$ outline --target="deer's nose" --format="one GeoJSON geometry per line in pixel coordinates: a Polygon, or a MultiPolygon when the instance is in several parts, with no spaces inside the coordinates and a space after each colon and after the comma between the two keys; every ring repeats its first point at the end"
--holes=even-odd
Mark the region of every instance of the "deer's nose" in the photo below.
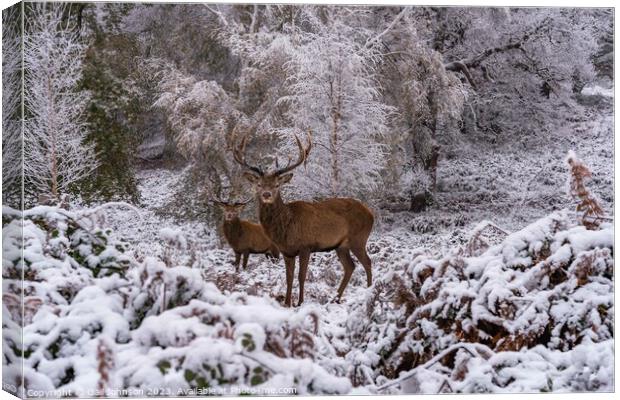
{"type": "Polygon", "coordinates": [[[262,195],[263,198],[266,199],[270,199],[272,196],[271,192],[263,192],[262,195]]]}

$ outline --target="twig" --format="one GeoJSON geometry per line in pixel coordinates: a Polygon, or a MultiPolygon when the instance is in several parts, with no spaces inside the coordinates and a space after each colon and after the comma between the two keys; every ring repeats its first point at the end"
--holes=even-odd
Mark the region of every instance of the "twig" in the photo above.
{"type": "Polygon", "coordinates": [[[403,17],[409,10],[410,7],[404,7],[403,9],[394,19],[383,32],[372,38],[367,40],[365,44],[365,47],[370,47],[373,43],[377,42],[380,38],[389,32],[403,17]]]}
{"type": "Polygon", "coordinates": [[[424,364],[415,368],[405,375],[400,377],[396,380],[378,387],[377,390],[384,390],[389,387],[394,386],[415,375],[418,369],[426,369],[434,364],[450,353],[461,348],[467,350],[474,358],[475,354],[471,351],[469,347],[473,347],[479,354],[482,358],[488,359],[493,352],[489,347],[478,343],[458,343],[443,351],[424,364]],[[482,353],[487,351],[487,354],[482,353]]]}

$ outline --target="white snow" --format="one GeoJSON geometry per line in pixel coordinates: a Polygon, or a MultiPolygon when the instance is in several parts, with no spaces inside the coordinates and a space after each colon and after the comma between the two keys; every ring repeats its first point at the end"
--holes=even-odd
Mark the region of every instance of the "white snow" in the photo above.
{"type": "MultiPolygon", "coordinates": [[[[398,229],[373,235],[369,243],[375,284],[367,289],[362,268],[356,269],[342,304],[331,303],[342,272],[333,253],[313,254],[306,287],[306,304],[289,310],[280,306],[285,287],[283,266],[258,256],[251,257],[248,271],[235,272],[230,251],[218,247],[212,228],[196,223],[173,223],[146,209],[101,208],[114,231],[102,229],[87,210],[67,211],[52,207],[38,207],[25,211],[23,225],[18,212],[4,207],[3,257],[7,275],[3,283],[5,292],[17,290],[22,268],[27,277],[24,285],[29,312],[24,321],[25,372],[33,389],[64,390],[83,395],[100,384],[98,347],[105,342],[113,362],[106,390],[123,389],[140,396],[155,387],[173,396],[203,387],[268,391],[274,387],[294,387],[298,394],[362,394],[464,392],[510,392],[595,390],[608,391],[613,387],[613,224],[603,224],[597,232],[575,225],[567,212],[556,212],[506,236],[493,222],[480,223],[468,236],[483,238],[485,244],[472,256],[457,250],[444,252],[445,245],[423,248],[416,245],[417,236],[398,229]],[[520,337],[533,337],[531,346],[510,347],[520,337]],[[454,363],[445,365],[442,356],[454,352],[454,363]],[[25,241],[23,247],[25,265],[20,260],[22,226],[25,241]],[[544,334],[549,335],[545,345],[536,344],[544,334]]],[[[15,323],[5,316],[14,314],[20,299],[16,295],[14,305],[6,299],[4,328],[16,329],[15,323]]],[[[9,346],[20,338],[9,333],[2,344],[13,366],[18,359],[9,346]]],[[[155,190],[150,179],[143,180],[165,204],[166,184],[155,190]]]]}

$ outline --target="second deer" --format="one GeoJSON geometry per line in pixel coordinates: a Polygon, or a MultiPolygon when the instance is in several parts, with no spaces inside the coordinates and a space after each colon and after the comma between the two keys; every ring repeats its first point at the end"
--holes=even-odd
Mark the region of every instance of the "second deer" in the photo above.
{"type": "Polygon", "coordinates": [[[247,268],[249,254],[265,254],[269,257],[275,259],[279,259],[279,253],[278,249],[266,235],[261,225],[240,219],[239,216],[245,206],[250,201],[240,202],[224,202],[220,200],[211,200],[216,204],[220,206],[224,215],[224,220],[222,225],[222,229],[225,237],[235,254],[235,267],[238,272],[242,256],[243,269],[247,268]]]}
{"type": "Polygon", "coordinates": [[[267,235],[276,245],[284,257],[286,268],[286,281],[287,287],[285,305],[291,306],[292,289],[295,267],[295,258],[299,257],[299,305],[304,301],[304,285],[311,253],[335,250],[344,270],[344,274],[338,290],[338,300],[340,300],[355,268],[351,253],[358,259],[363,266],[366,274],[368,287],[372,284],[371,261],[366,250],[366,244],[374,223],[374,216],[370,209],[358,200],[347,198],[332,198],[316,202],[296,201],[285,204],[280,194],[280,187],[290,181],[294,175],[290,172],[305,161],[309,154],[312,142],[309,135],[307,147],[303,146],[299,138],[295,136],[299,152],[298,160],[268,174],[256,166],[249,165],[245,158],[247,134],[233,150],[235,160],[245,168],[244,177],[253,184],[259,201],[259,219],[267,235]]]}

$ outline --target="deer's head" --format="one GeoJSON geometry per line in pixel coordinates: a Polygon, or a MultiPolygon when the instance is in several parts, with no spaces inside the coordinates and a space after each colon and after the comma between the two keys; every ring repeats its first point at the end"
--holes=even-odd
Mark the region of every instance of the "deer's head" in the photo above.
{"type": "Polygon", "coordinates": [[[295,162],[289,157],[288,164],[283,168],[277,168],[271,172],[265,172],[259,168],[248,164],[245,157],[245,149],[247,141],[247,135],[243,137],[239,145],[235,145],[233,152],[234,158],[244,169],[243,176],[252,184],[257,195],[262,203],[269,204],[273,203],[279,194],[280,187],[289,182],[294,175],[290,172],[306,161],[312,146],[311,136],[309,131],[307,146],[303,146],[299,137],[295,134],[295,139],[298,147],[299,155],[295,162]]]}
{"type": "Polygon", "coordinates": [[[245,201],[241,202],[225,202],[218,199],[213,201],[213,203],[217,204],[221,209],[223,213],[225,221],[231,221],[239,217],[245,206],[250,200],[245,201]]]}

